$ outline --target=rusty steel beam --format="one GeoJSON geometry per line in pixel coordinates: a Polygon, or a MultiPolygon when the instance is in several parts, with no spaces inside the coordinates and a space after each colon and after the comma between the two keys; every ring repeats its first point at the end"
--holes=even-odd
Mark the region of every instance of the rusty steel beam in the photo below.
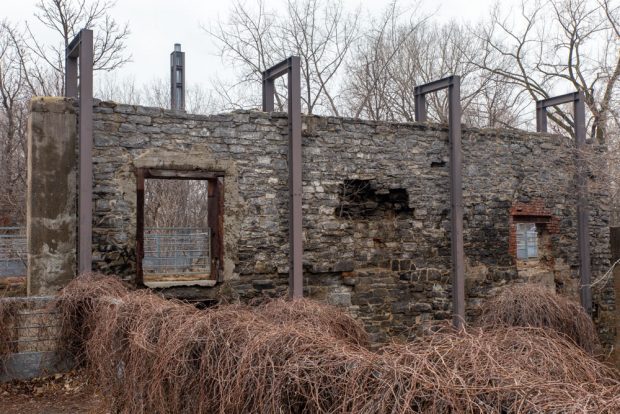
{"type": "Polygon", "coordinates": [[[74,57],[67,53],[65,61],[65,97],[78,98],[78,64],[77,57],[74,57]]]}
{"type": "Polygon", "coordinates": [[[93,136],[93,31],[84,28],[75,37],[66,49],[65,88],[65,96],[79,99],[79,162],[78,171],[79,175],[78,210],[78,273],[90,272],[92,268],[92,189],[93,177],[92,158],[93,136]],[[79,70],[79,88],[78,85],[78,68],[79,70]]]}
{"type": "Polygon", "coordinates": [[[135,170],[136,178],[136,202],[137,206],[136,219],[136,246],[135,250],[136,256],[136,282],[137,286],[143,286],[144,280],[143,268],[144,248],[144,225],[145,221],[144,212],[144,207],[145,179],[146,175],[144,169],[139,168],[135,170]]]}
{"type": "Polygon", "coordinates": [[[415,107],[415,117],[417,122],[427,122],[427,109],[425,95],[443,89],[448,89],[449,113],[449,122],[450,171],[451,221],[451,254],[452,276],[452,296],[453,326],[459,330],[464,326],[465,316],[465,290],[463,226],[462,166],[461,120],[462,112],[460,101],[460,77],[456,75],[415,87],[414,91],[415,107]]]}
{"type": "Polygon", "coordinates": [[[547,107],[568,103],[573,103],[574,115],[574,124],[576,148],[577,180],[578,199],[577,206],[577,229],[580,270],[580,293],[581,305],[588,314],[592,312],[591,267],[589,233],[589,216],[587,183],[584,151],[586,144],[586,127],[584,94],[580,91],[536,101],[537,132],[547,132],[547,107]]]}
{"type": "Polygon", "coordinates": [[[302,156],[301,133],[301,90],[300,57],[292,56],[287,59],[264,71],[262,96],[263,104],[263,111],[269,112],[274,110],[275,79],[286,74],[288,75],[288,165],[289,175],[288,179],[289,193],[289,298],[303,298],[303,266],[302,213],[302,156]]]}

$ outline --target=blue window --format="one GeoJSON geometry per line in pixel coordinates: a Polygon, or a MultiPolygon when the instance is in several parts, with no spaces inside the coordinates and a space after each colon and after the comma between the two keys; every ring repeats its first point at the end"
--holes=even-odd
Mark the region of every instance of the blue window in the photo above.
{"type": "Polygon", "coordinates": [[[517,250],[517,259],[526,260],[538,258],[538,233],[535,223],[517,223],[516,226],[517,250]]]}

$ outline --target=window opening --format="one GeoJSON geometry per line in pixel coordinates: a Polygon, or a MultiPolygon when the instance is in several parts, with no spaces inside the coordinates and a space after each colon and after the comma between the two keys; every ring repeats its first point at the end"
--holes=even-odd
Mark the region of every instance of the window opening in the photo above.
{"type": "Polygon", "coordinates": [[[517,258],[523,260],[528,260],[538,258],[538,231],[535,223],[517,223],[516,226],[517,250],[517,258]]]}

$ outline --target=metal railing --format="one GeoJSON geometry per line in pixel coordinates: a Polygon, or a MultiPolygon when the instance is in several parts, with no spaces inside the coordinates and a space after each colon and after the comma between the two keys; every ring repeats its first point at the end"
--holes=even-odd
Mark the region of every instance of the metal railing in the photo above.
{"type": "Polygon", "coordinates": [[[27,263],[27,241],[25,228],[21,227],[0,227],[0,276],[22,276],[26,275],[27,263]]]}
{"type": "Polygon", "coordinates": [[[197,228],[157,227],[144,229],[144,245],[143,270],[145,274],[179,275],[204,274],[210,272],[210,229],[197,228]]]}

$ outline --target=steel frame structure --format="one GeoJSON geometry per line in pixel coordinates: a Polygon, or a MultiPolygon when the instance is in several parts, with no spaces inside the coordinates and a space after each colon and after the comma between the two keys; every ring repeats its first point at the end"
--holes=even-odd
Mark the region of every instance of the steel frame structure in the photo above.
{"type": "Polygon", "coordinates": [[[303,297],[303,268],[302,263],[303,257],[302,222],[302,160],[301,125],[301,94],[300,71],[300,57],[292,56],[264,71],[262,75],[262,109],[266,112],[274,111],[275,80],[286,74],[288,79],[288,165],[289,175],[288,179],[289,197],[289,297],[294,299],[303,297]]]}
{"type": "Polygon", "coordinates": [[[586,172],[584,165],[585,163],[583,151],[586,144],[585,102],[583,92],[575,92],[536,101],[536,110],[537,132],[547,132],[547,108],[553,106],[569,103],[573,103],[574,115],[574,125],[576,148],[578,202],[577,207],[577,229],[580,270],[580,294],[581,304],[585,311],[591,314],[592,308],[591,275],[590,250],[588,225],[589,219],[586,172]]]}
{"type": "Polygon", "coordinates": [[[427,111],[426,94],[448,88],[449,117],[448,121],[450,156],[450,170],[451,222],[451,254],[452,276],[452,294],[453,326],[459,330],[463,327],[465,319],[465,291],[463,229],[462,167],[461,119],[462,113],[460,102],[460,76],[453,75],[442,79],[414,87],[415,111],[415,121],[420,122],[427,122],[427,111]]]}
{"type": "Polygon", "coordinates": [[[79,171],[78,222],[78,273],[90,272],[92,268],[92,208],[93,204],[92,195],[93,176],[92,159],[93,133],[93,31],[86,29],[82,29],[71,42],[66,49],[65,78],[65,97],[79,98],[79,171]],[[78,85],[78,67],[79,69],[79,88],[78,85]]]}

